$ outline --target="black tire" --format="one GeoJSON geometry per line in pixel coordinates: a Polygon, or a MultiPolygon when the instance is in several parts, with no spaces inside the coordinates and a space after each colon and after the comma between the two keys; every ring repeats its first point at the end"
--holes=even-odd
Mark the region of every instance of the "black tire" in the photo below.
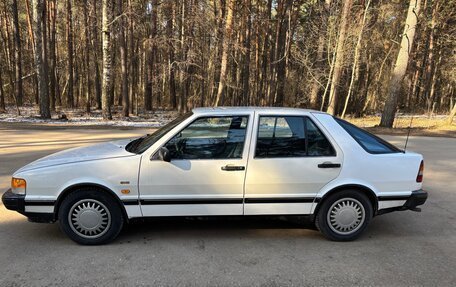
{"type": "MultiPolygon", "coordinates": [[[[362,192],[355,190],[344,190],[333,194],[328,197],[321,203],[315,220],[315,224],[317,228],[327,239],[335,241],[351,241],[356,239],[361,235],[368,225],[373,215],[373,209],[372,204],[368,197],[362,192]],[[348,213],[352,212],[357,219],[350,224],[345,226],[337,225],[339,222],[335,217],[341,214],[336,212],[339,204],[344,205],[348,204],[353,206],[356,210],[347,210],[348,213]],[[329,215],[330,209],[335,212],[333,216],[329,215]],[[359,219],[360,212],[364,214],[363,219],[359,219]]],[[[352,208],[352,206],[348,206],[348,208],[352,208]]]]}
{"type": "Polygon", "coordinates": [[[124,222],[124,217],[121,208],[116,200],[102,191],[95,189],[79,189],[69,194],[61,203],[58,214],[59,223],[61,230],[65,233],[74,241],[83,245],[96,245],[109,243],[116,238],[122,229],[124,222]],[[70,211],[74,219],[70,221],[70,211]],[[96,232],[95,228],[99,229],[96,232]]]}

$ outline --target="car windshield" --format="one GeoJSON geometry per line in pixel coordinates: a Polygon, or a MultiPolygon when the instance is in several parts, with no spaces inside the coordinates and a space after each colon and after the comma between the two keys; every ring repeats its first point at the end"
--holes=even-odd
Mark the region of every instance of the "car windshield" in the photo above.
{"type": "Polygon", "coordinates": [[[193,114],[191,111],[175,119],[164,126],[155,131],[155,132],[136,139],[132,141],[127,145],[125,149],[129,152],[140,154],[147,150],[151,146],[167,133],[182,122],[193,114]]]}

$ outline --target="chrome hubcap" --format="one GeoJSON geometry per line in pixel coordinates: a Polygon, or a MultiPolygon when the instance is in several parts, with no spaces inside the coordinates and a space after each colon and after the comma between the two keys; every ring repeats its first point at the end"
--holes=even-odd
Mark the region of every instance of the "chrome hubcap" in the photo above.
{"type": "Polygon", "coordinates": [[[327,215],[327,220],[330,228],[335,232],[339,234],[344,235],[350,234],[356,231],[361,227],[364,222],[365,218],[365,211],[363,206],[358,200],[351,198],[344,198],[337,201],[331,206],[327,215]]]}
{"type": "Polygon", "coordinates": [[[109,211],[104,204],[96,200],[92,199],[85,199],[75,203],[71,208],[68,216],[68,220],[73,231],[77,233],[81,237],[93,239],[101,236],[107,232],[111,224],[111,216],[109,211]]]}

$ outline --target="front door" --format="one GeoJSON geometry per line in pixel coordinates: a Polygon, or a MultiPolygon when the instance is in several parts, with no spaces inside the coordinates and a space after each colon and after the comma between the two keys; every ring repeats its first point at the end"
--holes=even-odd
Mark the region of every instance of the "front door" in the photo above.
{"type": "Polygon", "coordinates": [[[249,159],[249,166],[246,177],[244,215],[265,214],[311,214],[312,204],[317,194],[323,186],[339,175],[342,159],[342,153],[335,143],[330,141],[323,131],[311,117],[302,115],[278,116],[271,114],[257,115],[255,126],[256,134],[252,143],[249,159]]]}
{"type": "Polygon", "coordinates": [[[163,146],[167,148],[171,156],[171,162],[159,160],[156,156],[142,159],[139,181],[140,200],[143,216],[217,215],[243,215],[243,195],[249,145],[251,134],[253,113],[225,116],[206,116],[197,118],[168,140],[163,146]]]}

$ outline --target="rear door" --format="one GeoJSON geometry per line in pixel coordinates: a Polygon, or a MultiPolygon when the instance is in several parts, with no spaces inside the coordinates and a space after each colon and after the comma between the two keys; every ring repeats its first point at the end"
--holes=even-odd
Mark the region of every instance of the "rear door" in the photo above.
{"type": "Polygon", "coordinates": [[[244,215],[265,214],[309,214],[314,200],[320,189],[339,175],[343,158],[342,152],[325,130],[310,114],[294,114],[280,115],[266,112],[257,114],[255,118],[254,134],[251,146],[245,188],[244,215]]]}

